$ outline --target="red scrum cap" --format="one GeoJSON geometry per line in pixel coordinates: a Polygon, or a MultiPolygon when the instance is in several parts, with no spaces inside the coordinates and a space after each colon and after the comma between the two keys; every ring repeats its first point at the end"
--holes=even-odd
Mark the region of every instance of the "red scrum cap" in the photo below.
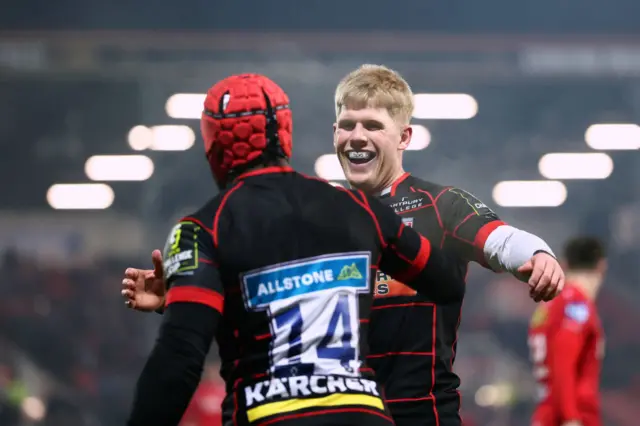
{"type": "Polygon", "coordinates": [[[275,158],[290,158],[292,149],[292,118],[287,94],[273,81],[264,76],[256,74],[244,74],[231,76],[217,83],[208,90],[201,119],[201,131],[204,141],[206,155],[215,179],[223,187],[231,175],[238,174],[249,168],[275,158]]]}

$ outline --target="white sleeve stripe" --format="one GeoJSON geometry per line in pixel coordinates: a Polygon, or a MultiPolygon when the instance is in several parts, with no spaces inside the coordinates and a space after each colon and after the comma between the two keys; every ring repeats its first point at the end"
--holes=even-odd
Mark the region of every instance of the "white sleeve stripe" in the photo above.
{"type": "Polygon", "coordinates": [[[509,272],[521,280],[526,281],[525,277],[521,276],[517,273],[517,269],[525,263],[533,256],[535,252],[541,250],[549,253],[553,255],[551,248],[540,238],[535,235],[508,225],[501,225],[489,234],[483,249],[485,259],[491,268],[496,271],[504,271],[509,272]]]}

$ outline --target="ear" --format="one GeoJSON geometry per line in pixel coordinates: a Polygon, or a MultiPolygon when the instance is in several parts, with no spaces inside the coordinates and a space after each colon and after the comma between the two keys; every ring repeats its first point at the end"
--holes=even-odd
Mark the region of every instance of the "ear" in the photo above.
{"type": "Polygon", "coordinates": [[[337,146],[337,134],[336,136],[337,128],[337,123],[333,123],[333,144],[335,149],[337,146]]]}
{"type": "Polygon", "coordinates": [[[412,135],[412,127],[408,125],[402,130],[401,134],[401,138],[398,147],[399,150],[403,151],[407,149],[411,141],[412,135]]]}

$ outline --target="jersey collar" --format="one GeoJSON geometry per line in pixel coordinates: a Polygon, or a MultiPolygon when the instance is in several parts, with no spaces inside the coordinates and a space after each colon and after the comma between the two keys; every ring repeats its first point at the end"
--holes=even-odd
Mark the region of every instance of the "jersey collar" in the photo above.
{"type": "Polygon", "coordinates": [[[575,282],[571,281],[567,281],[565,284],[565,288],[570,288],[583,298],[586,300],[591,301],[590,297],[588,295],[583,289],[580,285],[575,282]]]}
{"type": "Polygon", "coordinates": [[[390,196],[392,197],[396,195],[397,188],[398,188],[400,184],[406,180],[410,175],[410,173],[406,172],[405,172],[390,186],[381,191],[378,195],[379,197],[383,197],[390,196]]]}
{"type": "Polygon", "coordinates": [[[268,174],[283,173],[294,172],[293,168],[289,166],[270,166],[272,167],[267,167],[249,171],[244,173],[237,177],[237,181],[248,177],[261,175],[268,174]]]}

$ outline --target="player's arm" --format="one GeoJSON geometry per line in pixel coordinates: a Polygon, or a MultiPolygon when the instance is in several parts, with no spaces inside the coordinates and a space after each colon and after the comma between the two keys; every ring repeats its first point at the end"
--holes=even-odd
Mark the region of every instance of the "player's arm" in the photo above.
{"type": "Polygon", "coordinates": [[[471,194],[458,188],[448,188],[436,200],[436,204],[441,220],[441,225],[445,232],[444,248],[453,251],[467,261],[474,261],[497,272],[509,272],[521,281],[528,282],[529,274],[522,274],[518,270],[536,254],[543,252],[555,257],[550,247],[542,239],[537,236],[509,225],[500,219],[487,205],[471,194]]]}
{"type": "Polygon", "coordinates": [[[561,422],[578,421],[580,417],[580,412],[577,403],[577,365],[589,327],[591,314],[588,305],[583,302],[569,302],[562,308],[560,324],[549,331],[548,340],[548,353],[550,392],[555,406],[561,416],[561,422]]]}
{"type": "Polygon", "coordinates": [[[214,337],[223,308],[222,282],[216,265],[212,239],[208,231],[195,220],[186,217],[173,229],[164,251],[164,274],[168,290],[165,300],[165,309],[158,339],[137,383],[132,411],[127,424],[131,426],[158,426],[178,424],[198,385],[207,353],[214,337]]]}
{"type": "Polygon", "coordinates": [[[455,264],[444,252],[410,227],[405,226],[401,218],[390,208],[384,205],[377,199],[360,193],[368,210],[370,211],[382,244],[382,257],[379,264],[380,270],[407,285],[437,303],[450,303],[460,301],[464,296],[464,278],[455,264]]]}

